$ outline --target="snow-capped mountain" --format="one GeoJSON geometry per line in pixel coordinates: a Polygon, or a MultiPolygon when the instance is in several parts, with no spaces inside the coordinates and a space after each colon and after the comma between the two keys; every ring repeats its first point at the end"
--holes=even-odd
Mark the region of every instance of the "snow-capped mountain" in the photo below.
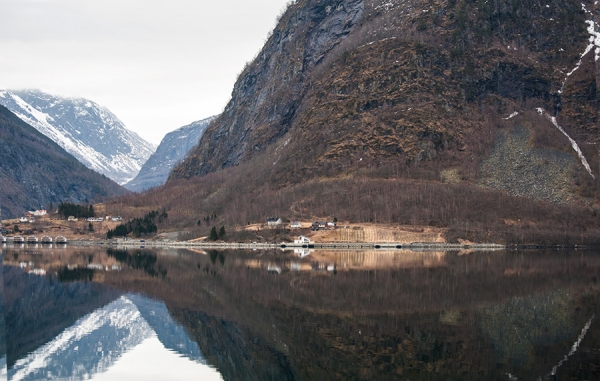
{"type": "Polygon", "coordinates": [[[23,120],[51,139],[89,168],[105,175],[120,184],[124,184],[136,176],[142,166],[154,151],[156,147],[125,127],[121,121],[108,110],[89,100],[81,98],[66,98],[35,90],[14,91],[10,90],[0,90],[0,103],[23,120]]]}
{"type": "Polygon", "coordinates": [[[180,161],[184,159],[190,149],[197,145],[206,128],[217,116],[213,116],[199,121],[194,122],[169,133],[164,137],[156,150],[142,167],[137,176],[123,187],[133,191],[141,191],[156,186],[161,185],[165,183],[172,168],[180,161]]]}
{"type": "Polygon", "coordinates": [[[211,379],[222,379],[217,371],[208,365],[197,344],[189,339],[183,327],[173,321],[164,303],[129,294],[122,297],[82,318],[51,341],[16,362],[8,371],[9,380],[29,380],[56,379],[67,380],[96,379],[115,379],[115,375],[121,371],[119,362],[123,362],[128,371],[140,376],[139,372],[148,371],[149,367],[156,371],[164,372],[165,377],[155,374],[153,379],[181,379],[176,377],[180,366],[194,369],[195,373],[207,376],[211,379]],[[140,369],[134,370],[138,362],[134,360],[142,353],[153,358],[145,358],[140,369]]]}

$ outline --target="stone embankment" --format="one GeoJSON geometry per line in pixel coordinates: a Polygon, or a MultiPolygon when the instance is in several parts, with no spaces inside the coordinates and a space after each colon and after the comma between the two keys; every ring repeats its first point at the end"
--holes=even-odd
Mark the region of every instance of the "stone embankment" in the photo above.
{"type": "Polygon", "coordinates": [[[265,243],[261,242],[251,243],[209,242],[172,241],[170,240],[156,241],[134,240],[120,240],[88,241],[72,241],[69,243],[73,245],[94,246],[148,247],[189,248],[214,249],[278,249],[282,248],[287,249],[305,248],[316,249],[384,249],[388,250],[393,249],[407,249],[415,251],[442,250],[497,250],[506,249],[505,245],[490,243],[484,243],[454,244],[434,242],[417,242],[408,244],[404,243],[365,243],[357,242],[335,243],[320,243],[312,242],[308,245],[304,245],[291,243],[265,243]]]}

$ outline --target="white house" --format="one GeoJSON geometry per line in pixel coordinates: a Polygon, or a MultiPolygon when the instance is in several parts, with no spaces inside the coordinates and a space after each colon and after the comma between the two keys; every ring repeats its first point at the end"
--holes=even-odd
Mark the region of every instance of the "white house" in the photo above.
{"type": "Polygon", "coordinates": [[[25,217],[21,217],[19,220],[20,223],[25,223],[30,221],[25,217]]]}
{"type": "Polygon", "coordinates": [[[290,225],[291,228],[301,228],[302,226],[301,222],[297,221],[292,221],[290,225]]]}
{"type": "Polygon", "coordinates": [[[267,225],[270,226],[277,226],[282,224],[282,222],[281,218],[274,217],[270,217],[268,218],[267,219],[267,225]]]}
{"type": "Polygon", "coordinates": [[[307,237],[303,236],[299,236],[295,241],[294,239],[294,244],[301,245],[307,245],[311,243],[311,240],[307,237]]]}

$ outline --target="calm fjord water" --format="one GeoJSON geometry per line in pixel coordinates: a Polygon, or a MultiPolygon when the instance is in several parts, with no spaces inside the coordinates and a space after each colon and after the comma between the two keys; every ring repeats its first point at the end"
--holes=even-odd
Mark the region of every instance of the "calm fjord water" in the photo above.
{"type": "Polygon", "coordinates": [[[244,380],[536,380],[540,379],[585,380],[600,379],[600,251],[442,252],[378,251],[247,251],[133,250],[30,246],[3,247],[3,299],[1,304],[6,328],[0,350],[10,380],[127,380],[131,379],[182,380],[207,379],[244,380]]]}

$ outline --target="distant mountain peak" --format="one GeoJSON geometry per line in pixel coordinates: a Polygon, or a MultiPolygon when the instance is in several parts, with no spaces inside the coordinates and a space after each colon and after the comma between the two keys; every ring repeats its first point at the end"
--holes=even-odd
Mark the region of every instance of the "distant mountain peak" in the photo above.
{"type": "Polygon", "coordinates": [[[0,103],[6,107],[21,119],[55,142],[89,168],[103,174],[122,185],[135,177],[143,165],[154,151],[156,147],[125,127],[118,117],[107,109],[86,98],[58,96],[41,90],[0,90],[0,103]]]}
{"type": "Polygon", "coordinates": [[[156,150],[142,167],[137,176],[131,181],[124,185],[128,189],[134,191],[142,191],[149,188],[161,185],[167,181],[170,172],[174,166],[185,158],[190,149],[197,145],[205,130],[210,123],[218,117],[213,116],[208,118],[193,122],[167,134],[162,140],[160,144],[156,150]]]}

